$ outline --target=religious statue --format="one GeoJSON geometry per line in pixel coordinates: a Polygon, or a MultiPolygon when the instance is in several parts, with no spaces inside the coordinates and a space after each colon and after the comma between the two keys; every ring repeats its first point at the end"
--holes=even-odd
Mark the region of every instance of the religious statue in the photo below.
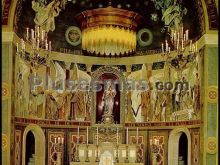
{"type": "Polygon", "coordinates": [[[107,82],[107,88],[106,88],[102,97],[102,101],[104,102],[104,115],[112,115],[114,103],[114,98],[116,94],[116,93],[115,89],[112,89],[112,87],[111,82],[107,82]]]}
{"type": "Polygon", "coordinates": [[[114,99],[116,95],[116,93],[115,89],[112,88],[112,85],[110,81],[108,81],[107,84],[107,86],[104,91],[102,98],[102,102],[104,103],[103,110],[104,111],[102,117],[102,122],[107,123],[112,123],[114,121],[113,117],[112,113],[113,115],[114,99]]]}

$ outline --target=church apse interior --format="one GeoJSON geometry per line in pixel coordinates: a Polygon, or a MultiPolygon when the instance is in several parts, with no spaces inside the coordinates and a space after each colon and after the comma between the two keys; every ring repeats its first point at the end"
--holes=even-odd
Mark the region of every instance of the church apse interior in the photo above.
{"type": "Polygon", "coordinates": [[[218,165],[218,35],[218,0],[93,0],[2,0],[2,135],[2,164],[7,165],[207,165],[218,165]]]}

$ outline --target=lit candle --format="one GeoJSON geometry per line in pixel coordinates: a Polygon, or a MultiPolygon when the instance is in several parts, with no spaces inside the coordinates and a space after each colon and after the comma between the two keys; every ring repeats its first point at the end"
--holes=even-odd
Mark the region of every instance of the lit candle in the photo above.
{"type": "Polygon", "coordinates": [[[181,29],[181,36],[183,39],[183,26],[181,29]]]}
{"type": "Polygon", "coordinates": [[[19,43],[16,43],[16,47],[17,53],[19,51],[18,44],[19,43]]]}
{"type": "Polygon", "coordinates": [[[27,28],[27,41],[29,38],[29,28],[27,28]]]}
{"type": "Polygon", "coordinates": [[[164,46],[162,42],[162,53],[164,53],[164,46]]]}
{"type": "Polygon", "coordinates": [[[127,129],[126,134],[127,132],[126,139],[126,144],[128,144],[128,126],[127,129]]]}
{"type": "Polygon", "coordinates": [[[77,133],[77,144],[79,144],[79,128],[78,126],[77,133]]]}
{"type": "Polygon", "coordinates": [[[118,127],[117,129],[117,145],[118,143],[118,127]]]}
{"type": "Polygon", "coordinates": [[[182,51],[184,49],[183,46],[183,39],[182,42],[182,51]]]}
{"type": "Polygon", "coordinates": [[[187,29],[186,32],[186,42],[188,39],[189,31],[187,29]]]}
{"type": "Polygon", "coordinates": [[[137,132],[136,137],[136,142],[138,145],[138,129],[137,127],[137,131],[136,134],[137,132]]]}
{"type": "Polygon", "coordinates": [[[98,144],[98,137],[99,139],[98,134],[98,126],[97,129],[97,146],[98,144]]]}
{"type": "Polygon", "coordinates": [[[42,30],[42,42],[44,39],[44,30],[42,30]]]}
{"type": "Polygon", "coordinates": [[[37,34],[38,38],[40,38],[40,34],[39,25],[37,28],[37,34]]]}
{"type": "Polygon", "coordinates": [[[190,40],[190,51],[192,51],[192,40],[190,40]]]}
{"type": "Polygon", "coordinates": [[[168,49],[168,44],[166,39],[166,50],[165,50],[167,53],[168,49]]]}
{"type": "Polygon", "coordinates": [[[34,39],[34,31],[35,30],[31,29],[31,38],[34,39]]]}
{"type": "Polygon", "coordinates": [[[88,143],[88,125],[87,127],[87,145],[88,143]]]}
{"type": "Polygon", "coordinates": [[[197,52],[197,48],[198,42],[196,42],[195,51],[196,52],[197,52]]]}
{"type": "Polygon", "coordinates": [[[49,50],[51,53],[51,41],[49,41],[49,50]]]}

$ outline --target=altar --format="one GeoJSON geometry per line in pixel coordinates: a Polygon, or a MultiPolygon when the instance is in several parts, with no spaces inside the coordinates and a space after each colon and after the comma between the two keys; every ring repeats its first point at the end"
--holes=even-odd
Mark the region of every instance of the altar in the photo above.
{"type": "Polygon", "coordinates": [[[93,144],[85,145],[87,144],[82,144],[78,146],[78,161],[72,162],[70,162],[70,165],[113,165],[111,164],[118,165],[130,165],[143,165],[143,163],[136,163],[137,157],[137,146],[134,144],[127,145],[125,144],[119,144],[117,145],[113,143],[109,142],[104,142],[98,145],[93,144]]]}

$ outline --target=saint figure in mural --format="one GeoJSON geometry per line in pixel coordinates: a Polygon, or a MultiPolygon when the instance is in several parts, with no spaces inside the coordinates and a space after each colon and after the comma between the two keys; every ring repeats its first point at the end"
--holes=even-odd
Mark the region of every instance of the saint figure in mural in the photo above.
{"type": "Polygon", "coordinates": [[[112,88],[112,86],[111,82],[107,82],[107,87],[104,92],[102,98],[103,103],[104,101],[104,115],[112,115],[114,103],[114,97],[116,96],[116,92],[115,89],[112,88]]]}

